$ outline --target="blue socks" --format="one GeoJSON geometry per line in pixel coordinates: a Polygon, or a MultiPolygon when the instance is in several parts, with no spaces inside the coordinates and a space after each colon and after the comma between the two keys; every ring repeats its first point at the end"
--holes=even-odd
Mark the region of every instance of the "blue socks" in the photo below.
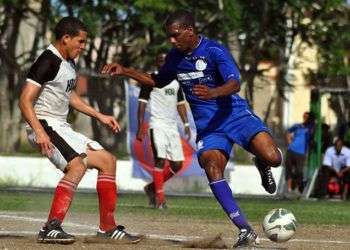
{"type": "Polygon", "coordinates": [[[241,211],[232,194],[232,192],[228,184],[225,179],[220,180],[209,183],[209,185],[215,197],[222,207],[232,222],[240,229],[246,229],[250,228],[250,227],[245,217],[241,211]]]}

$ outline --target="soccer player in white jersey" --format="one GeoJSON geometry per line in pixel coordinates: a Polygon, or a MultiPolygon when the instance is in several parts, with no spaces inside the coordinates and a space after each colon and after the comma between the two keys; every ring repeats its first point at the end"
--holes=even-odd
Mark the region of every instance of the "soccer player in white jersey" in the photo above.
{"type": "MultiPolygon", "coordinates": [[[[138,109],[138,129],[136,137],[141,142],[144,136],[144,116],[147,103],[149,104],[150,116],[150,127],[149,132],[154,158],[155,165],[152,172],[153,182],[146,185],[144,189],[149,199],[149,203],[152,207],[160,209],[166,208],[164,189],[164,183],[172,177],[181,169],[184,158],[183,150],[180,136],[177,125],[177,111],[183,122],[186,135],[190,140],[191,133],[187,116],[184,96],[177,80],[175,80],[171,83],[163,88],[155,88],[146,86],[142,86],[139,96],[138,109]],[[165,163],[168,159],[170,167],[165,169],[165,163]]],[[[166,54],[162,53],[156,57],[156,65],[159,69],[165,61],[166,54]]]]}
{"type": "Polygon", "coordinates": [[[57,185],[52,202],[51,209],[46,223],[39,232],[37,241],[43,243],[58,243],[67,244],[75,242],[75,237],[63,231],[61,225],[72,201],[76,188],[88,168],[94,168],[98,170],[98,175],[96,187],[99,201],[100,222],[97,234],[100,238],[124,239],[133,243],[140,241],[140,237],[134,236],[124,231],[124,227],[115,223],[114,213],[116,205],[117,191],[115,179],[116,169],[116,157],[107,151],[98,143],[73,130],[66,120],[68,112],[69,105],[78,111],[94,118],[115,132],[119,132],[119,126],[114,117],[102,114],[86,103],[78,96],[74,89],[77,77],[74,61],[85,48],[87,35],[87,30],[85,26],[80,20],[73,17],[63,17],[54,28],[55,40],[37,59],[31,67],[24,87],[21,94],[19,106],[23,116],[27,123],[27,132],[29,141],[41,151],[64,175],[57,185]]]}

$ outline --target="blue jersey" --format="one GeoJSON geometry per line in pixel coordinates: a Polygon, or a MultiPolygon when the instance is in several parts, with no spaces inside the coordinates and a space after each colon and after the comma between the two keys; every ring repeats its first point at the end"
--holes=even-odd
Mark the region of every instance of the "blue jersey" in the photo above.
{"type": "Polygon", "coordinates": [[[185,54],[174,47],[168,54],[164,65],[159,71],[158,75],[152,75],[155,81],[157,86],[165,85],[171,82],[174,78],[179,81],[188,101],[190,105],[196,126],[198,135],[206,131],[216,131],[222,127],[235,110],[233,107],[246,106],[246,101],[237,94],[205,100],[198,98],[192,91],[193,86],[197,84],[204,84],[211,88],[219,87],[224,84],[230,79],[240,82],[240,76],[238,68],[233,58],[228,50],[220,44],[214,41],[202,36],[199,45],[189,54],[185,54]]]}
{"type": "Polygon", "coordinates": [[[293,133],[293,139],[291,143],[288,147],[288,150],[290,150],[294,152],[303,155],[307,154],[308,146],[310,140],[312,129],[313,128],[305,126],[302,124],[296,124],[287,130],[289,133],[293,133]]]}

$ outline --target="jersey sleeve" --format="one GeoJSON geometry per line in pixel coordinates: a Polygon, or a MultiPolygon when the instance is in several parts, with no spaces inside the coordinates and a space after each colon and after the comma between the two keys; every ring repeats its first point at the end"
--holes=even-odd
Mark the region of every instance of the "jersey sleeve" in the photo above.
{"type": "Polygon", "coordinates": [[[240,74],[238,68],[234,59],[227,49],[225,47],[221,46],[216,46],[212,47],[209,47],[211,56],[217,66],[222,78],[223,78],[224,82],[226,82],[231,79],[240,82],[240,74]]]}
{"type": "Polygon", "coordinates": [[[185,103],[185,100],[183,91],[181,87],[178,89],[177,96],[177,103],[178,105],[181,104],[185,103]]]}
{"type": "Polygon", "coordinates": [[[165,61],[164,65],[160,68],[157,74],[154,73],[150,75],[155,82],[155,87],[160,88],[161,88],[167,85],[177,78],[176,71],[176,65],[173,64],[177,60],[174,52],[170,51],[165,60],[165,61]]]}
{"type": "Polygon", "coordinates": [[[56,76],[59,70],[61,59],[60,59],[49,50],[46,50],[40,55],[31,67],[27,75],[27,81],[28,81],[36,85],[40,86],[49,81],[52,81],[56,76]]]}
{"type": "Polygon", "coordinates": [[[141,89],[139,94],[138,101],[139,101],[147,103],[150,97],[150,94],[153,89],[152,87],[143,85],[142,84],[141,89]]]}
{"type": "Polygon", "coordinates": [[[350,167],[350,150],[347,150],[346,157],[346,164],[345,162],[346,166],[346,167],[350,167]]]}
{"type": "Polygon", "coordinates": [[[287,130],[287,132],[292,133],[296,131],[298,126],[296,124],[294,125],[287,130]]]}
{"type": "Polygon", "coordinates": [[[322,164],[323,165],[327,166],[332,167],[332,160],[331,153],[332,155],[331,150],[331,148],[328,148],[325,153],[322,164]]]}

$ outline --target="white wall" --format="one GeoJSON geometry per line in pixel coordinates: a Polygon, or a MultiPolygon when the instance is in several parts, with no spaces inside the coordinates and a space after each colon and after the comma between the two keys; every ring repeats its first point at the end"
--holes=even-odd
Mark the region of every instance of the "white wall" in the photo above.
{"type": "MultiPolygon", "coordinates": [[[[48,159],[44,158],[14,157],[0,156],[0,184],[7,181],[10,182],[14,180],[19,186],[44,187],[48,187],[53,188],[61,178],[63,174],[52,165],[48,159]]],[[[227,170],[228,180],[234,194],[267,195],[260,183],[261,183],[260,177],[257,170],[254,166],[240,166],[238,165],[234,167],[230,165],[227,170]]],[[[131,161],[118,161],[117,166],[117,181],[119,190],[128,191],[143,191],[144,186],[147,182],[146,180],[138,179],[132,177],[132,166],[131,161]]],[[[78,188],[88,188],[93,189],[95,188],[97,172],[96,170],[89,170],[80,183],[78,188]]],[[[277,183],[280,181],[282,167],[272,170],[277,183]]],[[[181,185],[188,185],[188,181],[183,181],[181,185]]],[[[181,177],[177,177],[176,182],[181,182],[181,177]]],[[[209,186],[206,191],[210,193],[209,186]]],[[[202,181],[206,182],[204,176],[202,181]]],[[[171,185],[171,180],[168,184],[171,185]]]]}

